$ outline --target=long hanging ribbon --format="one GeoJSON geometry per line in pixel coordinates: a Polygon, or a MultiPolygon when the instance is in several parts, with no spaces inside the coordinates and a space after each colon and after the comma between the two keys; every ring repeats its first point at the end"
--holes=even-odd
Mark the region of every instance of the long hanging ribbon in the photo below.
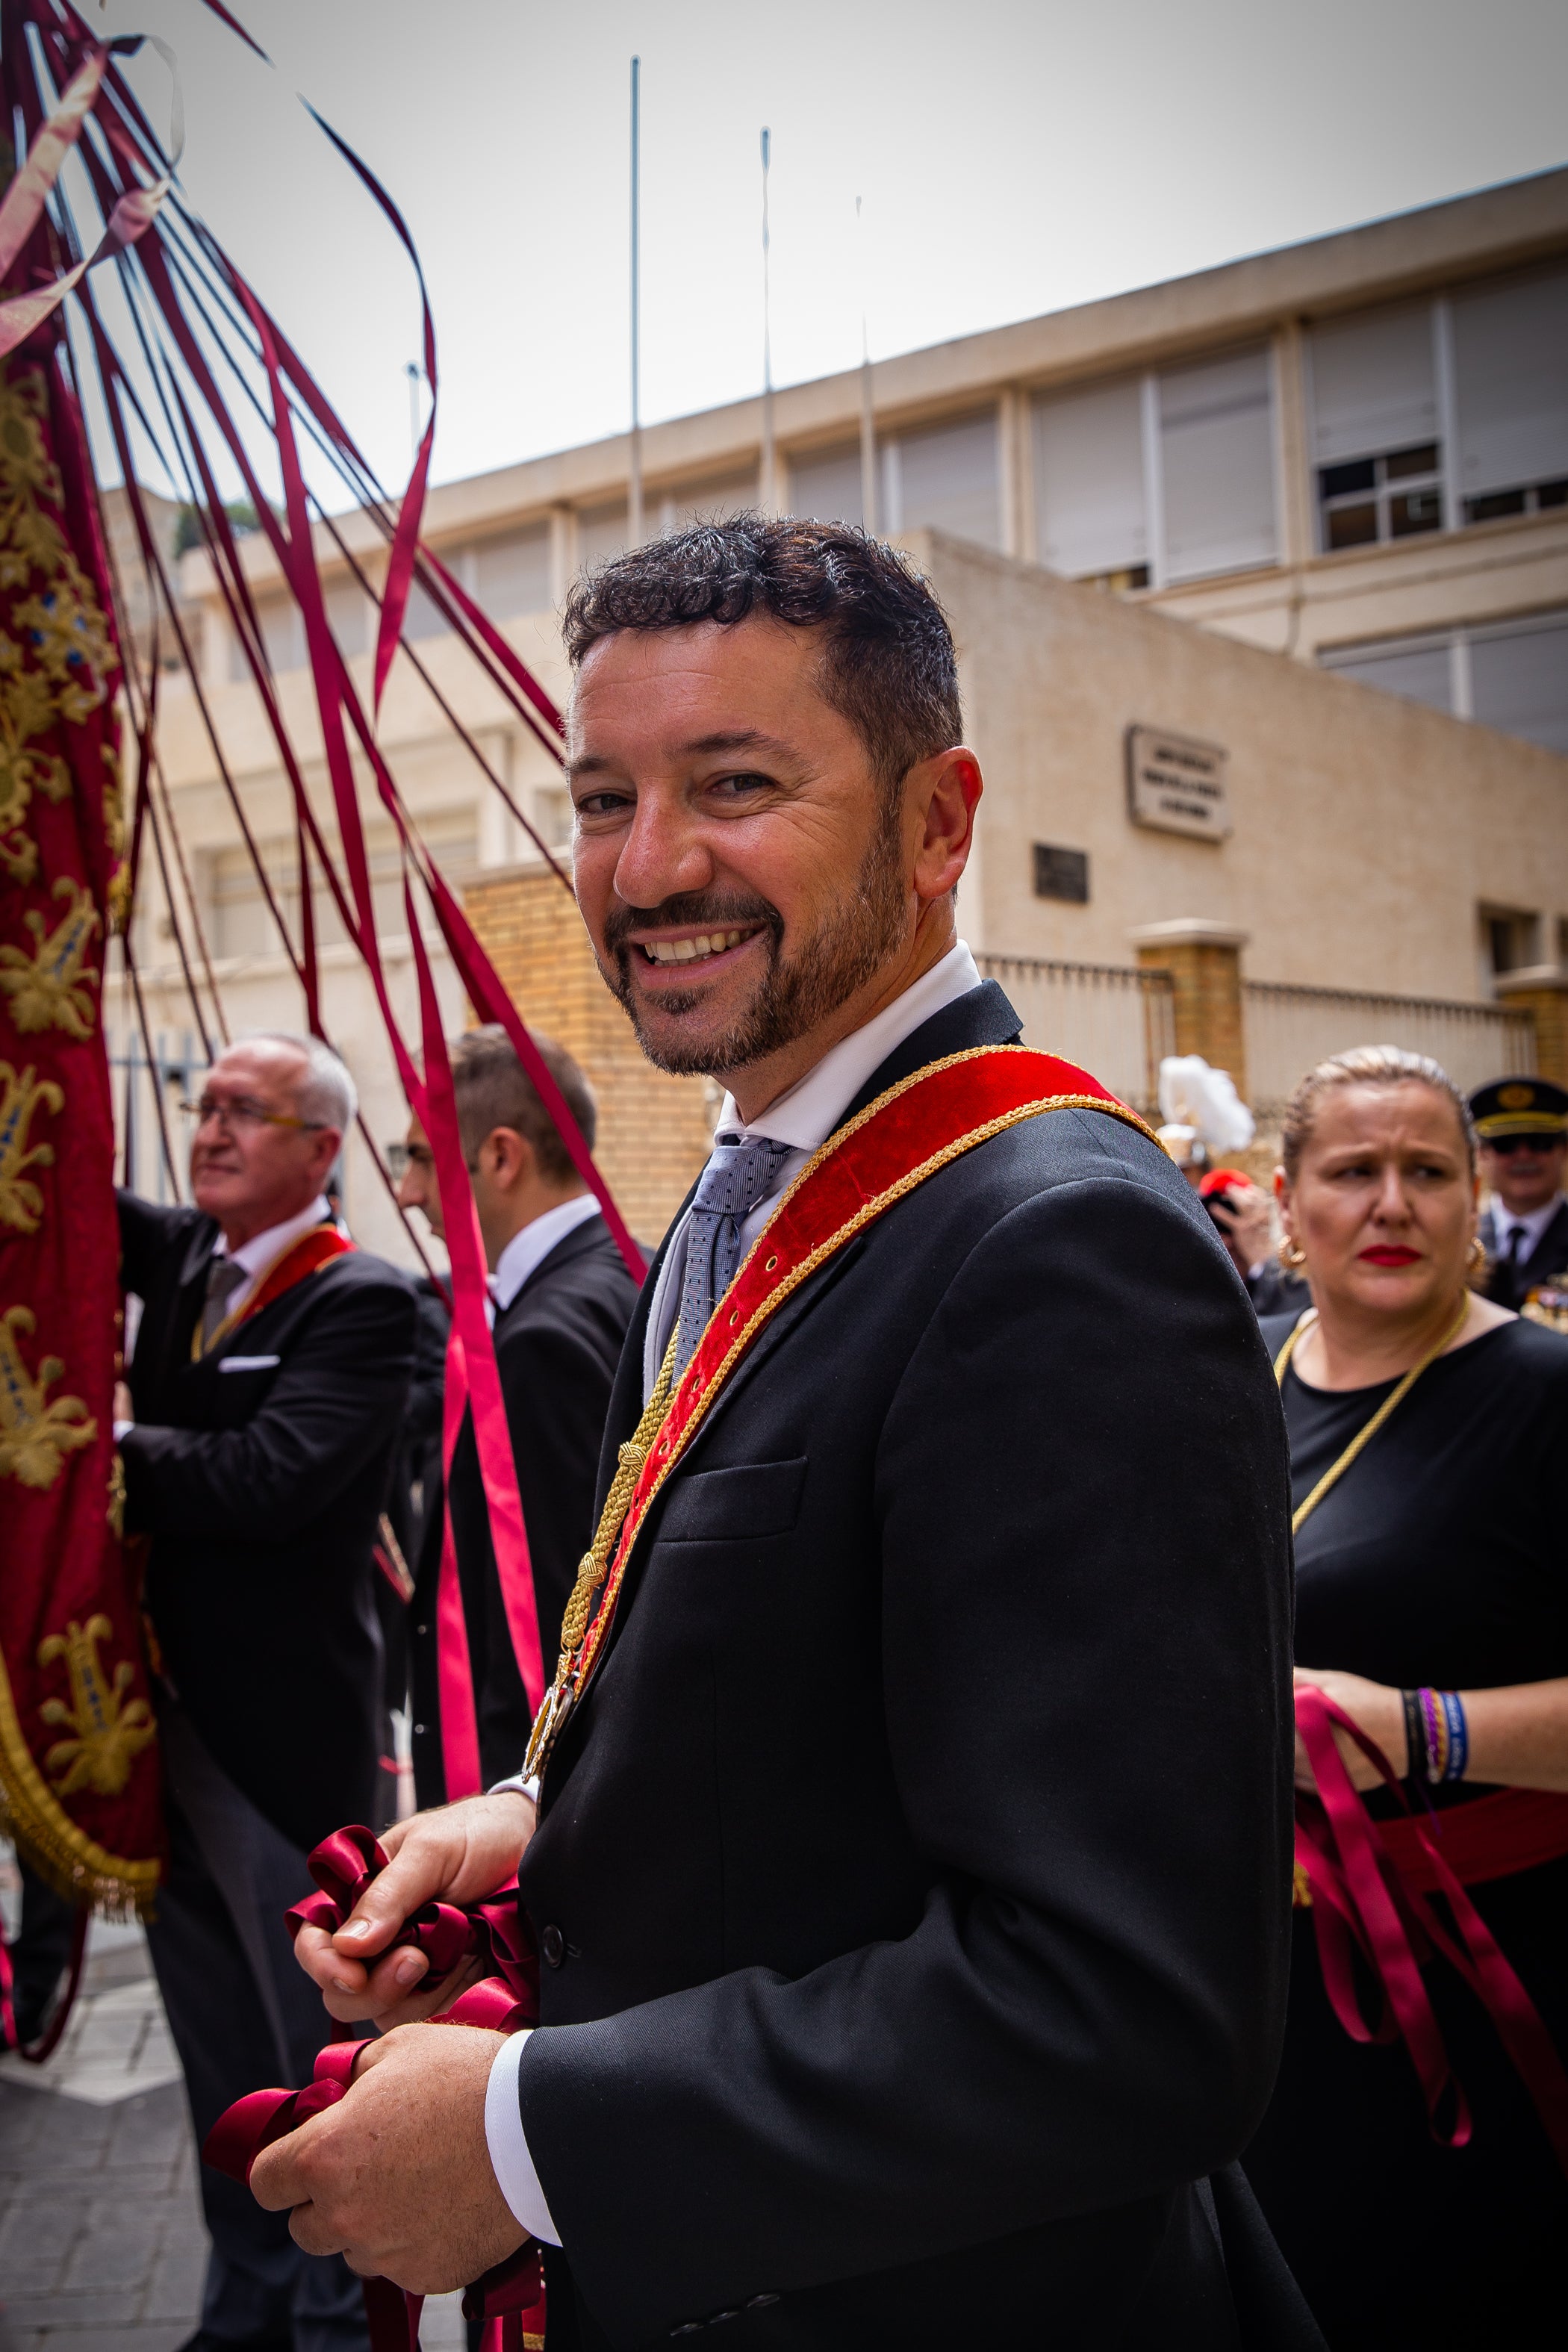
{"type": "Polygon", "coordinates": [[[1404,2040],[1420,2080],[1433,2135],[1443,2145],[1461,2147],[1471,2137],[1470,2109],[1451,2069],[1419,1969],[1429,1947],[1449,1962],[1484,2007],[1532,2100],[1562,2168],[1568,2176],[1568,2075],[1539,2011],[1432,1836],[1410,1811],[1392,1766],[1348,1714],[1317,1687],[1304,1685],[1296,1692],[1296,1720],[1316,1779],[1321,1815],[1298,1801],[1296,1859],[1310,1880],[1315,1934],[1326,1993],[1342,2028],[1360,2042],[1404,2040]],[[1354,1788],[1332,1732],[1336,1725],[1354,1742],[1405,1805],[1409,1828],[1422,1852],[1424,1870],[1446,1902],[1457,1933],[1448,1930],[1426,1896],[1401,1876],[1354,1788]],[[1378,1981],[1383,2012],[1371,2026],[1361,2012],[1352,1966],[1352,1948],[1360,1952],[1378,1981]],[[1439,2122],[1439,2107],[1451,2089],[1454,2118],[1447,2129],[1439,2122]]]}

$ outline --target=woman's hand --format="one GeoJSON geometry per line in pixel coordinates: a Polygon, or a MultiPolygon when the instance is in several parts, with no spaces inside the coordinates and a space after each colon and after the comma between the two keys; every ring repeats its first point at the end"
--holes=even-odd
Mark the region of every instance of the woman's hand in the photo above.
{"type": "MultiPolygon", "coordinates": [[[[1407,1743],[1402,1691],[1352,1674],[1296,1668],[1293,1685],[1317,1687],[1355,1721],[1359,1728],[1378,1748],[1397,1777],[1404,1778],[1408,1770],[1407,1743]]],[[[1380,1773],[1349,1736],[1336,1724],[1333,1735],[1353,1786],[1363,1791],[1384,1785],[1380,1773]]],[[[1295,1782],[1299,1790],[1316,1791],[1315,1776],[1298,1728],[1295,1744],[1295,1782]]]]}
{"type": "Polygon", "coordinates": [[[293,1948],[299,1963],[321,1989],[328,2013],[340,2021],[373,2021],[382,2032],[427,2017],[447,2004],[475,1976],[474,1963],[466,1960],[437,1987],[425,1984],[429,1965],[422,1954],[406,1946],[376,1963],[405,1920],[424,1904],[439,1899],[463,1906],[491,1894],[516,1873],[536,1823],[532,1799],[510,1790],[422,1813],[389,1827],[380,1841],[391,1859],[334,1935],[311,1926],[300,1928],[293,1948]]]}

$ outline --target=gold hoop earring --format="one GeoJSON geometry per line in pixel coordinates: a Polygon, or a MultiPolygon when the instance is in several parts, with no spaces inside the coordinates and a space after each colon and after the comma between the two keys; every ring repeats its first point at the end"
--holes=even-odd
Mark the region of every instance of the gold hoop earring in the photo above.
{"type": "Polygon", "coordinates": [[[1479,1234],[1472,1235],[1468,1247],[1467,1267],[1469,1276],[1479,1276],[1489,1265],[1489,1255],[1485,1245],[1479,1234]]]}
{"type": "Polygon", "coordinates": [[[1282,1236],[1278,1245],[1277,1255],[1281,1266],[1288,1274],[1297,1274],[1307,1264],[1306,1254],[1288,1236],[1282,1236]]]}

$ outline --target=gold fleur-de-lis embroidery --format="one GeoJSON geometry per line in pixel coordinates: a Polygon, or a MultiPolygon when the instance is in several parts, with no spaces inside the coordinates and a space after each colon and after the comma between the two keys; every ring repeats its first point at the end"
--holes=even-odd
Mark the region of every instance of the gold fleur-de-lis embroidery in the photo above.
{"type": "Polygon", "coordinates": [[[46,1391],[65,1371],[59,1357],[47,1354],[39,1360],[36,1377],[30,1374],[21,1353],[20,1335],[31,1335],[37,1321],[32,1310],[18,1304],[0,1317],[0,1477],[15,1476],[20,1484],[44,1491],[54,1486],[68,1454],[90,1445],[97,1436],[97,1423],[81,1399],[68,1395],[46,1402],[46,1391]]]}
{"type": "Polygon", "coordinates": [[[89,583],[72,557],[67,556],[46,590],[15,605],[14,621],[27,634],[35,657],[55,688],[58,709],[67,719],[79,724],[104,701],[109,674],[117,667],[105,618],[89,583]]]}
{"type": "Polygon", "coordinates": [[[29,1145],[28,1133],[31,1118],[40,1107],[51,1116],[59,1113],[65,1099],[62,1088],[51,1079],[37,1080],[35,1066],[29,1065],[20,1074],[7,1062],[0,1061],[0,1223],[26,1234],[37,1231],[44,1205],[39,1187],[26,1177],[25,1171],[31,1166],[50,1166],[55,1161],[54,1147],[46,1141],[29,1145]]]}
{"type": "Polygon", "coordinates": [[[37,1649],[37,1664],[45,1668],[61,1657],[66,1661],[71,1705],[52,1697],[43,1701],[38,1711],[45,1724],[68,1727],[69,1736],[52,1744],[43,1759],[57,1794],[63,1799],[88,1788],[100,1796],[118,1796],[126,1786],[134,1757],[156,1738],[148,1703],[140,1697],[125,1704],[124,1694],[134,1680],[134,1668],[127,1659],[115,1664],[111,1682],[106,1682],[99,1656],[99,1644],[113,1634],[110,1619],[96,1612],[83,1625],[71,1620],[65,1633],[47,1636],[37,1649]]]}
{"type": "Polygon", "coordinates": [[[11,1014],[17,1030],[25,1034],[57,1026],[80,1040],[92,1034],[95,1005],[89,984],[100,981],[99,969],[85,966],[84,958],[101,920],[86,887],[62,877],[54,885],[52,896],[68,898],[68,912],[47,937],[44,915],[33,908],[23,919],[40,944],[33,957],[14,944],[0,945],[0,992],[11,1000],[11,1014]]]}

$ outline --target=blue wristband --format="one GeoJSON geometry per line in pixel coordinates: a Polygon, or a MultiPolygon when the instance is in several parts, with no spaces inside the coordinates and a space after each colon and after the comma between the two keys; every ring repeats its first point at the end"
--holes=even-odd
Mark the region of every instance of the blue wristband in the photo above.
{"type": "Polygon", "coordinates": [[[1463,1779],[1468,1760],[1468,1727],[1462,1702],[1457,1693],[1443,1692],[1436,1694],[1443,1710],[1447,1734],[1447,1750],[1441,1777],[1444,1781],[1457,1781],[1463,1779]]]}

